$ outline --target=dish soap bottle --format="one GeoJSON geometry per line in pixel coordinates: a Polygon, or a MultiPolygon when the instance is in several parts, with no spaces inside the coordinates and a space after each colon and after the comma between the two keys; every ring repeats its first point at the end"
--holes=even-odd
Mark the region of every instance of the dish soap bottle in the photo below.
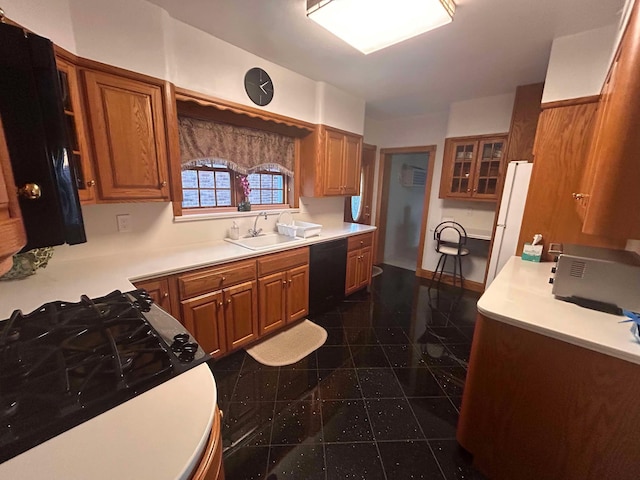
{"type": "Polygon", "coordinates": [[[233,221],[233,225],[230,229],[229,234],[230,239],[234,240],[238,240],[239,238],[239,228],[236,222],[237,221],[233,221]]]}

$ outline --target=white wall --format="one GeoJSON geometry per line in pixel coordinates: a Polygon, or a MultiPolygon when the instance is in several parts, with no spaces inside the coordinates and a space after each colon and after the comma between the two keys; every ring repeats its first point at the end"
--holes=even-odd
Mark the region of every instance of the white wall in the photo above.
{"type": "Polygon", "coordinates": [[[446,137],[454,137],[480,135],[494,133],[507,133],[510,127],[511,117],[516,93],[512,93],[456,102],[450,105],[446,137]]]}
{"type": "MultiPolygon", "coordinates": [[[[452,103],[448,112],[399,119],[383,122],[369,118],[365,118],[365,141],[376,145],[381,148],[433,145],[437,147],[434,167],[422,268],[432,272],[436,267],[438,259],[433,239],[433,230],[443,218],[454,218],[462,224],[475,228],[491,230],[496,207],[495,203],[443,200],[438,198],[443,156],[444,141],[446,137],[501,133],[508,132],[516,92],[506,94],[452,103]]],[[[483,283],[485,271],[488,242],[470,240],[472,255],[464,260],[463,269],[466,279],[483,283]]],[[[376,186],[378,182],[379,172],[376,172],[376,186]]]]}
{"type": "Polygon", "coordinates": [[[352,132],[362,134],[364,130],[365,101],[344,92],[331,85],[324,82],[318,82],[316,90],[317,107],[316,112],[316,123],[331,125],[338,128],[352,132]]]}
{"type": "Polygon", "coordinates": [[[273,80],[275,93],[272,101],[264,110],[314,123],[323,123],[352,132],[362,134],[364,126],[364,100],[322,82],[317,82],[241,49],[175,19],[159,7],[142,0],[68,0],[75,37],[77,55],[168,80],[181,87],[257,108],[248,98],[244,89],[243,81],[246,71],[257,66],[267,71],[273,80]]]}
{"type": "Polygon", "coordinates": [[[84,0],[68,0],[70,7],[76,41],[76,53],[80,56],[152,76],[166,79],[167,68],[163,27],[164,10],[142,0],[84,0]]]}
{"type": "MultiPolygon", "coordinates": [[[[509,131],[515,96],[514,92],[506,94],[463,101],[453,103],[450,107],[447,131],[447,137],[456,137],[500,133],[505,133],[509,131]]],[[[440,206],[441,219],[452,219],[465,227],[491,231],[498,203],[488,203],[471,201],[443,200],[440,206]]],[[[471,254],[463,259],[463,270],[465,278],[482,283],[485,275],[489,243],[488,241],[469,239],[467,245],[471,254]]],[[[435,229],[435,224],[430,224],[430,229],[435,229]]],[[[437,225],[439,219],[433,219],[437,225]]]]}
{"type": "MultiPolygon", "coordinates": [[[[256,66],[264,68],[273,78],[275,89],[274,99],[265,110],[314,123],[323,123],[356,133],[364,131],[364,101],[330,85],[315,81],[263,59],[170,17],[166,11],[143,0],[31,0],[27,2],[8,0],[2,4],[9,17],[80,56],[171,81],[178,86],[253,107],[244,90],[243,83],[245,71],[256,66]]],[[[141,251],[220,239],[224,237],[233,219],[221,219],[174,223],[170,204],[154,203],[96,205],[83,207],[88,244],[57,248],[56,258],[83,257],[117,252],[123,249],[141,251]],[[115,216],[122,213],[131,214],[134,232],[126,234],[117,233],[115,216]]],[[[300,212],[295,218],[310,220],[329,226],[343,222],[343,198],[313,199],[301,198],[300,212]]],[[[239,217],[238,222],[244,231],[253,218],[239,217]]],[[[276,216],[271,216],[265,223],[268,230],[274,228],[276,216]]]]}
{"type": "Polygon", "coordinates": [[[600,94],[611,60],[612,53],[618,32],[617,24],[554,39],[552,46],[542,99],[543,103],[600,94]]]}
{"type": "Polygon", "coordinates": [[[256,56],[193,27],[172,19],[170,27],[172,36],[171,43],[172,81],[178,86],[235,102],[258,108],[250,102],[244,89],[243,79],[247,70],[254,67],[261,67],[271,75],[274,86],[274,96],[272,101],[264,110],[315,123],[317,118],[316,105],[316,92],[317,82],[256,56]]]}
{"type": "MultiPolygon", "coordinates": [[[[84,244],[56,247],[55,257],[58,261],[72,258],[76,259],[113,254],[123,251],[131,251],[140,252],[142,261],[145,251],[167,249],[183,245],[223,240],[235,219],[242,232],[246,232],[252,226],[260,207],[258,207],[240,217],[184,221],[174,221],[171,204],[160,202],[147,203],[109,204],[83,206],[83,214],[88,241],[84,244]],[[116,215],[129,214],[131,218],[132,233],[118,233],[117,228],[116,215]]],[[[328,228],[342,224],[344,199],[339,198],[315,199],[301,198],[300,211],[293,214],[294,219],[319,223],[328,228]]],[[[278,213],[269,214],[267,221],[261,218],[258,225],[264,232],[274,231],[278,213]]]]}
{"type": "Polygon", "coordinates": [[[4,0],[1,5],[7,17],[38,34],[53,40],[60,46],[72,52],[76,51],[76,45],[70,9],[68,0],[4,0]]]}
{"type": "Polygon", "coordinates": [[[413,166],[427,170],[428,166],[428,154],[409,153],[411,154],[395,154],[391,156],[391,167],[389,183],[389,199],[387,213],[387,220],[385,236],[384,261],[390,264],[409,269],[415,270],[417,262],[418,253],[417,249],[420,239],[425,187],[410,187],[402,186],[400,179],[403,165],[413,166]]]}
{"type": "MultiPolygon", "coordinates": [[[[427,223],[431,225],[437,218],[436,225],[440,219],[441,201],[438,196],[443,154],[444,142],[446,135],[448,119],[448,110],[420,116],[399,118],[386,121],[380,121],[368,118],[365,119],[365,141],[381,148],[389,148],[415,146],[436,146],[436,152],[433,159],[434,163],[434,171],[430,194],[430,204],[427,223]]],[[[422,268],[433,271],[437,264],[432,235],[427,231],[425,243],[422,268]]],[[[380,172],[376,171],[374,184],[378,185],[380,172]]],[[[374,205],[372,210],[375,216],[378,206],[374,205]]]]}

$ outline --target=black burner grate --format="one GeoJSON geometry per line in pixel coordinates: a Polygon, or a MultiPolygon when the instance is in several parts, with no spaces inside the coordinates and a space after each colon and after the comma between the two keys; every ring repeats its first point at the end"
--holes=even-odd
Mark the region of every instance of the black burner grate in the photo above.
{"type": "Polygon", "coordinates": [[[6,322],[0,322],[0,463],[165,381],[185,370],[184,361],[180,361],[142,313],[151,310],[152,301],[146,291],[140,290],[126,294],[117,290],[104,297],[93,299],[83,296],[79,303],[57,302],[49,303],[26,315],[17,310],[6,322]]]}

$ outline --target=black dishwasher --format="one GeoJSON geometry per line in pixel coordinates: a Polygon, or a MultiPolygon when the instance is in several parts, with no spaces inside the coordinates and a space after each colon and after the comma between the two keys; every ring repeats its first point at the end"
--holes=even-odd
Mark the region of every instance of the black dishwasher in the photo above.
{"type": "Polygon", "coordinates": [[[310,265],[309,310],[311,316],[322,313],[337,305],[344,297],[346,272],[347,238],[310,245],[310,265]]]}

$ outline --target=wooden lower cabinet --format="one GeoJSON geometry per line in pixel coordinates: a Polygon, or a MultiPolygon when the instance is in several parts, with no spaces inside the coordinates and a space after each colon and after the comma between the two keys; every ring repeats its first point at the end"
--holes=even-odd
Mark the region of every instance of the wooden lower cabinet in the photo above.
{"type": "Polygon", "coordinates": [[[478,315],[476,324],[457,433],[457,441],[474,456],[474,465],[489,478],[497,480],[584,480],[619,479],[634,480],[638,478],[638,443],[640,439],[640,385],[637,381],[640,365],[626,361],[478,315]]]}
{"type": "Polygon", "coordinates": [[[309,265],[303,265],[292,269],[287,272],[287,323],[292,322],[305,317],[308,313],[309,297],[309,265]]]}
{"type": "Polygon", "coordinates": [[[349,238],[348,244],[346,274],[345,289],[345,294],[348,295],[356,291],[366,287],[370,284],[373,258],[372,253],[373,234],[365,234],[349,238]]]}
{"type": "Polygon", "coordinates": [[[223,355],[227,351],[226,347],[223,296],[222,291],[218,291],[181,302],[182,306],[182,315],[184,324],[188,331],[192,333],[196,340],[205,351],[215,358],[223,355]]]}
{"type": "Polygon", "coordinates": [[[261,335],[283,327],[287,321],[286,302],[287,304],[286,285],[286,272],[280,272],[263,277],[258,280],[260,304],[259,325],[261,335]]]}
{"type": "Polygon", "coordinates": [[[221,427],[222,413],[216,406],[211,432],[206,446],[198,465],[191,475],[190,480],[223,480],[225,479],[222,457],[222,448],[221,427]]]}
{"type": "Polygon", "coordinates": [[[257,292],[257,285],[256,281],[251,281],[182,301],[182,316],[185,327],[193,334],[196,340],[203,348],[215,358],[252,342],[258,338],[257,292]]]}
{"type": "Polygon", "coordinates": [[[174,315],[171,303],[169,284],[168,278],[160,278],[158,279],[154,279],[137,282],[134,283],[134,286],[139,289],[143,289],[147,291],[155,303],[167,312],[174,315]]]}
{"type": "Polygon", "coordinates": [[[258,260],[258,272],[270,274],[261,276],[258,280],[260,309],[259,321],[260,335],[264,335],[283,327],[287,324],[305,317],[308,313],[309,293],[309,252],[308,247],[287,252],[270,255],[258,260]],[[273,273],[268,273],[275,270],[280,270],[273,273]]]}
{"type": "Polygon", "coordinates": [[[258,326],[258,290],[256,281],[250,281],[223,290],[223,294],[226,338],[227,342],[227,349],[231,351],[257,340],[259,335],[258,326]]]}

